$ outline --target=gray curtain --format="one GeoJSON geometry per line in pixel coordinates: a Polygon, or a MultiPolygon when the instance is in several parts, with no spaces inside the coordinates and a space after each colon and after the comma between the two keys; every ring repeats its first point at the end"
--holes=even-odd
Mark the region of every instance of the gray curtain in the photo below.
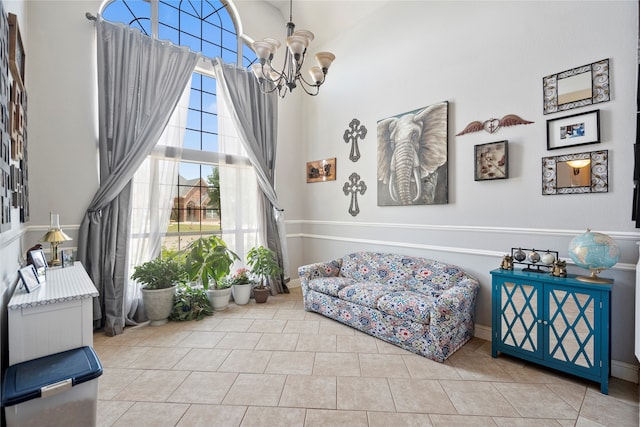
{"type": "Polygon", "coordinates": [[[78,242],[78,256],[99,291],[99,297],[94,300],[94,327],[103,327],[106,334],[111,335],[122,333],[124,325],[124,301],[127,246],[130,216],[131,180],[138,167],[149,154],[161,135],[195,67],[199,55],[185,48],[151,38],[122,24],[111,23],[97,18],[97,62],[98,74],[100,186],[87,210],[80,227],[78,242]]]}
{"type": "MultiPolygon", "coordinates": [[[[280,266],[285,274],[288,270],[288,259],[284,226],[284,213],[278,201],[274,186],[277,139],[277,97],[275,93],[265,94],[261,92],[257,81],[252,73],[235,65],[226,64],[219,58],[215,58],[213,62],[216,79],[222,101],[226,103],[232,119],[235,123],[238,133],[255,171],[259,186],[262,191],[261,209],[263,213],[266,242],[265,246],[274,251],[277,255],[280,266]]],[[[271,293],[288,293],[284,273],[279,280],[271,284],[271,293]]]]}

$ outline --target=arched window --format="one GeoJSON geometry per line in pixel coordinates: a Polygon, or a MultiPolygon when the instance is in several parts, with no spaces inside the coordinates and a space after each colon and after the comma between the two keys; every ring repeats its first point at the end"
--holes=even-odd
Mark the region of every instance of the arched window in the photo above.
{"type": "MultiPolygon", "coordinates": [[[[170,198],[174,201],[163,249],[171,251],[183,249],[187,243],[203,235],[221,233],[221,214],[218,163],[218,127],[216,86],[213,74],[205,69],[198,67],[192,78],[187,119],[184,135],[183,148],[180,152],[176,194],[181,195],[193,191],[199,193],[198,200],[207,202],[196,210],[180,197],[170,198]]],[[[183,0],[179,1],[161,0],[112,0],[102,8],[102,18],[114,22],[121,22],[138,29],[148,36],[170,41],[175,44],[186,46],[208,58],[220,57],[226,62],[248,67],[256,60],[255,54],[237,35],[233,12],[226,2],[207,0],[183,0]]],[[[176,156],[175,150],[156,150],[153,156],[176,156]]],[[[148,212],[141,211],[138,215],[148,215],[148,212]]],[[[131,215],[134,222],[136,213],[131,215]]]]}

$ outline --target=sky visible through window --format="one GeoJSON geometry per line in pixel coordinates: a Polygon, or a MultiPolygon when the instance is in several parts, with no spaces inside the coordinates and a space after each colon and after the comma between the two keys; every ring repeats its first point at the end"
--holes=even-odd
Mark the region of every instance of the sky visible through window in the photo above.
{"type": "MultiPolygon", "coordinates": [[[[199,1],[191,0],[160,0],[158,4],[158,39],[169,40],[175,44],[187,46],[192,50],[210,58],[221,57],[225,63],[238,63],[237,38],[233,21],[221,2],[206,0],[199,1]]],[[[216,88],[215,78],[193,73],[188,115],[183,147],[188,149],[212,152],[218,152],[218,132],[216,88]]],[[[103,18],[109,21],[125,23],[151,36],[151,3],[143,0],[116,0],[104,8],[103,18]]],[[[180,165],[180,174],[184,179],[207,178],[211,173],[212,167],[183,161],[180,165]]],[[[242,65],[247,67],[257,59],[251,49],[244,47],[242,65]]]]}

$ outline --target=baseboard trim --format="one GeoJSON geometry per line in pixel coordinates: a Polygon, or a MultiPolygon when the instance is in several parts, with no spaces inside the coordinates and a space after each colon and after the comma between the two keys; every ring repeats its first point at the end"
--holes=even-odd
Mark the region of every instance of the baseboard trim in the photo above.
{"type": "MultiPolygon", "coordinates": [[[[639,367],[631,364],[615,360],[612,360],[610,366],[611,376],[617,378],[637,384],[639,383],[639,367]]],[[[487,341],[491,341],[491,328],[490,326],[475,324],[474,336],[487,341]]]]}

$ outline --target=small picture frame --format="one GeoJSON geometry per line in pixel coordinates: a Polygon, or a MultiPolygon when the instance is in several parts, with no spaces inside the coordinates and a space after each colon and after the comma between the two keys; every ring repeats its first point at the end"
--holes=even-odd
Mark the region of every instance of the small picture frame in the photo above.
{"type": "Polygon", "coordinates": [[[308,162],[306,167],[307,183],[328,181],[332,180],[336,180],[336,157],[332,158],[308,162]]]}
{"type": "Polygon", "coordinates": [[[33,265],[28,265],[19,270],[19,275],[22,282],[22,285],[25,289],[27,293],[30,293],[42,286],[37,273],[33,265]]]}
{"type": "Polygon", "coordinates": [[[550,150],[599,143],[600,139],[599,116],[599,110],[594,110],[588,112],[547,120],[547,150],[550,150]]]}
{"type": "Polygon", "coordinates": [[[36,271],[39,275],[43,276],[48,266],[44,252],[42,249],[30,250],[28,256],[28,261],[34,266],[36,271]]]}
{"type": "Polygon", "coordinates": [[[474,176],[475,181],[502,179],[508,179],[508,142],[507,140],[477,145],[474,146],[475,157],[474,176]]]}
{"type": "Polygon", "coordinates": [[[61,265],[63,268],[66,267],[72,266],[74,263],[74,253],[73,249],[68,248],[70,249],[61,249],[60,252],[61,265]]]}

